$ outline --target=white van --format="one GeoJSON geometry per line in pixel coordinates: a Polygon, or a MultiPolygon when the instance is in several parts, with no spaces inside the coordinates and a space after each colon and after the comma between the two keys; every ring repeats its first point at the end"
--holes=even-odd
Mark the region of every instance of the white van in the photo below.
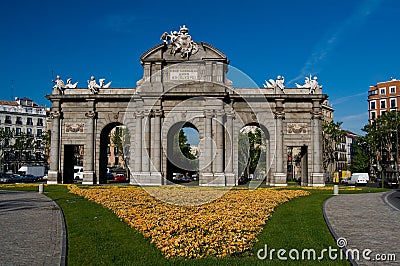
{"type": "Polygon", "coordinates": [[[369,174],[367,173],[353,173],[349,179],[347,181],[347,185],[366,185],[369,180],[369,174]]]}
{"type": "Polygon", "coordinates": [[[83,180],[83,167],[81,166],[74,166],[74,179],[77,180],[83,180]]]}

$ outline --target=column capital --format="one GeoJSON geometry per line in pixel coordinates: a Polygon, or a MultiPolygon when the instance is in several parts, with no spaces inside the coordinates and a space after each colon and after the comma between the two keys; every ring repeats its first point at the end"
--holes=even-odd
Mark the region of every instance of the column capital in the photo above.
{"type": "Polygon", "coordinates": [[[323,115],[321,111],[311,111],[311,117],[312,119],[316,119],[321,120],[323,117],[323,115]]]}
{"type": "Polygon", "coordinates": [[[163,110],[159,109],[157,110],[153,110],[153,115],[156,116],[160,117],[163,116],[164,113],[163,110]]]}
{"type": "Polygon", "coordinates": [[[204,113],[205,118],[213,118],[214,116],[214,110],[205,110],[204,113]]]}
{"type": "Polygon", "coordinates": [[[97,113],[94,111],[89,111],[85,113],[85,117],[92,119],[94,119],[95,118],[97,113]]]}
{"type": "Polygon", "coordinates": [[[234,119],[236,118],[236,115],[234,111],[229,111],[231,112],[226,112],[226,116],[229,118],[234,119]]]}
{"type": "Polygon", "coordinates": [[[142,118],[143,114],[143,112],[141,111],[137,111],[133,112],[134,117],[137,118],[142,118]]]}
{"type": "Polygon", "coordinates": [[[51,112],[50,113],[50,118],[53,119],[60,118],[62,113],[59,111],[53,111],[51,112]]]}
{"type": "Polygon", "coordinates": [[[216,116],[218,117],[222,117],[227,113],[223,110],[216,110],[214,111],[216,116]]]}
{"type": "Polygon", "coordinates": [[[285,112],[281,111],[276,111],[274,112],[275,118],[276,119],[280,119],[284,120],[285,118],[285,112]]]}

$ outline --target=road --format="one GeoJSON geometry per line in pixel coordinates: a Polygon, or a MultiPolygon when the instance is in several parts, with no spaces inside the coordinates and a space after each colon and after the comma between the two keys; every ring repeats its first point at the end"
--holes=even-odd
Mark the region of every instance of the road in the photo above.
{"type": "Polygon", "coordinates": [[[394,191],[387,196],[387,201],[393,206],[399,210],[400,210],[400,189],[396,190],[392,190],[394,191]]]}

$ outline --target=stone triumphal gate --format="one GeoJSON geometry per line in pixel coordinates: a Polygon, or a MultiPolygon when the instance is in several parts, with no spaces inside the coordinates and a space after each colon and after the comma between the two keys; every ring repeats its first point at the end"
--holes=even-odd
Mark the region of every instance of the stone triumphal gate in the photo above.
{"type": "Polygon", "coordinates": [[[322,103],[327,99],[318,83],[316,78],[306,78],[304,85],[296,84],[296,88],[284,88],[284,78],[280,76],[275,80],[266,81],[263,88],[234,88],[232,83],[227,77],[229,61],[223,53],[209,44],[194,42],[184,25],[179,32],[164,33],[161,38],[163,42],[144,53],[140,59],[144,69],[143,78],[138,81],[136,88],[112,88],[101,79],[99,85],[93,76],[85,88],[79,88],[68,79],[65,84],[58,76],[51,95],[46,96],[52,102],[51,121],[51,160],[47,183],[73,183],[73,160],[74,148],[78,145],[84,149],[83,167],[84,171],[83,184],[106,183],[107,163],[107,150],[111,128],[124,125],[127,129],[129,152],[130,183],[136,185],[163,185],[169,183],[172,173],[170,168],[174,166],[186,171],[184,162],[175,160],[173,153],[173,143],[176,132],[185,125],[198,130],[200,140],[198,162],[199,186],[237,186],[240,175],[238,164],[240,150],[239,135],[244,126],[255,126],[263,131],[265,151],[263,178],[271,186],[286,185],[288,168],[288,149],[295,146],[301,150],[299,162],[301,166],[301,181],[302,185],[317,186],[324,185],[322,166],[321,122],[322,116],[322,103]]]}

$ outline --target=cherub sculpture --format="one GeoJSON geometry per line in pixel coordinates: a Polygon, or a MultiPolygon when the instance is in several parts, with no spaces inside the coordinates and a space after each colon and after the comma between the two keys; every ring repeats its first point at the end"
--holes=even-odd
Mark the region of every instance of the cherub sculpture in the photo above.
{"type": "Polygon", "coordinates": [[[67,81],[66,87],[69,88],[76,88],[78,83],[79,82],[73,83],[72,82],[72,78],[68,78],[67,81]]]}
{"type": "Polygon", "coordinates": [[[53,87],[53,93],[58,94],[64,94],[64,90],[68,88],[76,88],[78,83],[79,82],[72,84],[72,78],[68,78],[67,80],[67,84],[66,85],[62,79],[61,79],[59,75],[57,75],[56,78],[56,80],[52,80],[53,84],[54,82],[55,84],[53,87]]]}
{"type": "Polygon", "coordinates": [[[64,94],[64,89],[66,88],[64,83],[61,79],[59,75],[57,75],[56,78],[56,80],[52,80],[53,84],[54,82],[55,84],[53,87],[53,93],[56,92],[54,93],[60,94],[64,94]]]}
{"type": "Polygon", "coordinates": [[[283,93],[285,93],[284,88],[285,90],[284,81],[284,76],[282,76],[278,75],[276,80],[270,79],[263,84],[264,88],[266,88],[281,89],[279,90],[283,93]]]}
{"type": "Polygon", "coordinates": [[[105,79],[99,79],[100,84],[97,84],[97,83],[94,76],[91,76],[91,79],[87,81],[88,83],[88,88],[92,93],[97,94],[101,88],[109,88],[110,84],[111,86],[111,81],[106,84],[104,83],[105,79]]]}
{"type": "Polygon", "coordinates": [[[305,78],[305,83],[302,85],[298,85],[300,84],[295,83],[297,88],[304,88],[309,89],[309,94],[313,94],[318,89],[322,89],[322,87],[323,86],[319,85],[317,76],[314,76],[313,79],[310,73],[310,76],[305,78]]]}

